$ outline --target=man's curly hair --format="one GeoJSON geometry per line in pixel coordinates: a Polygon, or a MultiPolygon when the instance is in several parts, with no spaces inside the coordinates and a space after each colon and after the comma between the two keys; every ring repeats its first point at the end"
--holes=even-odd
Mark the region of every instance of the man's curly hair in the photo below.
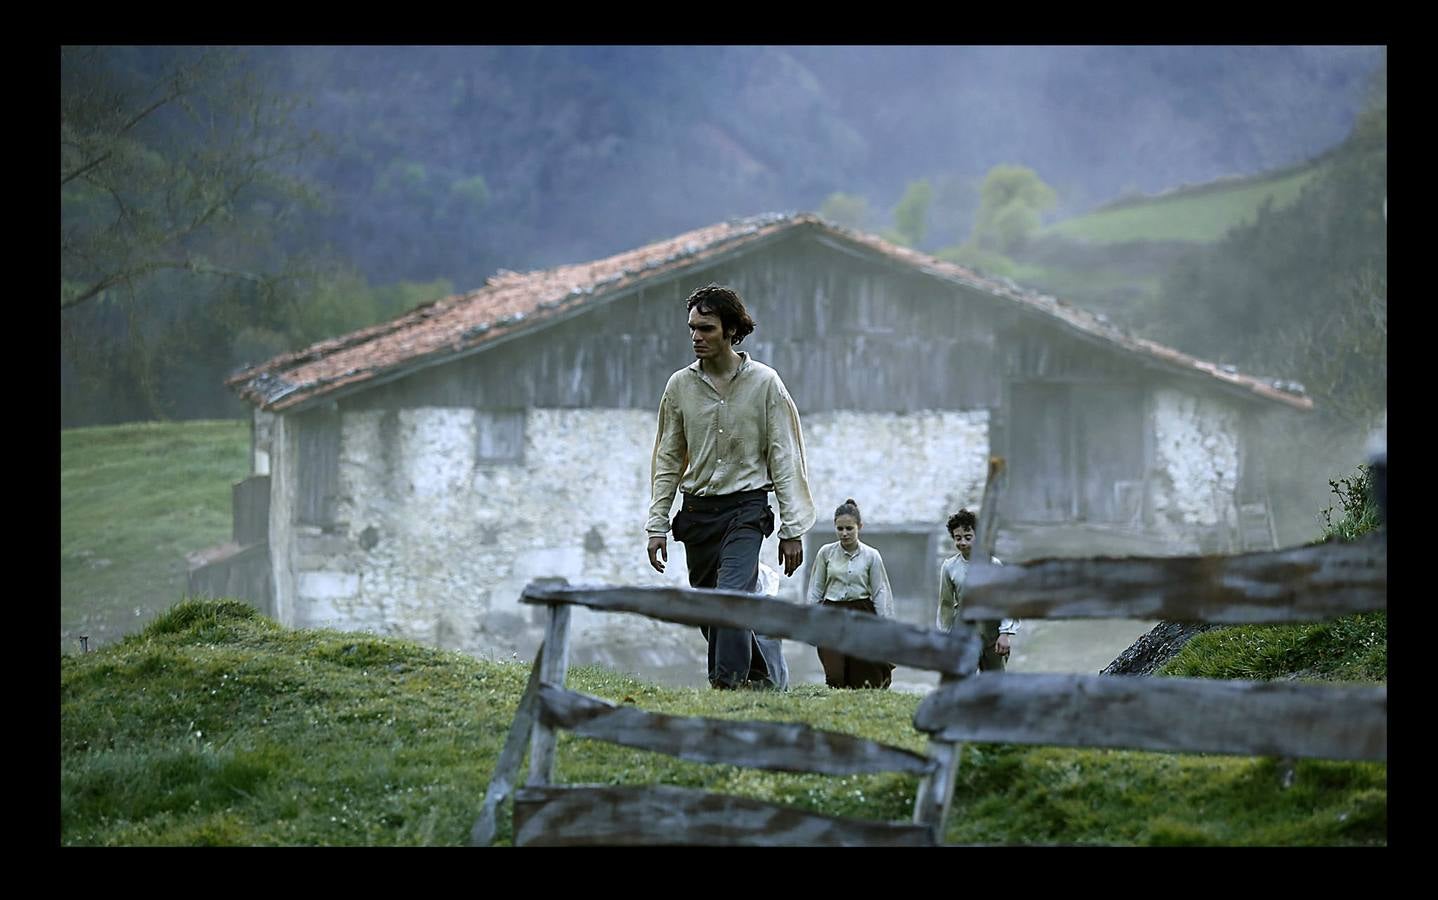
{"type": "Polygon", "coordinates": [[[729,288],[713,283],[694,290],[686,300],[688,310],[698,309],[701,314],[718,315],[723,331],[727,334],[732,333],[732,345],[737,346],[743,339],[754,331],[755,325],[738,293],[729,288]]]}

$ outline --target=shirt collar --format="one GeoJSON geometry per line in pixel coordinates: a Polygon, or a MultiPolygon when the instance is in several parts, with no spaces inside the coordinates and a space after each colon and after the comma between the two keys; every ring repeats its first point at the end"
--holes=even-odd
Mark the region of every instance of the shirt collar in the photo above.
{"type": "MultiPolygon", "coordinates": [[[[731,381],[747,368],[750,361],[750,357],[746,351],[736,351],[740,361],[731,377],[731,381]]],[[[701,361],[696,359],[687,367],[701,377],[706,377],[700,366],[701,361]]]]}

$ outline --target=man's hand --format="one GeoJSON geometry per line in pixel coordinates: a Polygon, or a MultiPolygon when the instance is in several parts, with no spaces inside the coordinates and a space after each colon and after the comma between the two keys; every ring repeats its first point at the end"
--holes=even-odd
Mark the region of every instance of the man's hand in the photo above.
{"type": "Polygon", "coordinates": [[[786,576],[792,576],[793,572],[803,563],[803,557],[802,540],[796,539],[780,539],[778,549],[778,558],[783,567],[786,576]]]}
{"type": "Polygon", "coordinates": [[[647,551],[651,566],[658,572],[663,573],[667,562],[667,541],[664,535],[652,535],[648,538],[647,551]]]}
{"type": "Polygon", "coordinates": [[[1010,655],[1010,643],[1011,635],[1007,633],[1001,633],[998,636],[994,646],[995,651],[1001,656],[1006,657],[1010,655]]]}

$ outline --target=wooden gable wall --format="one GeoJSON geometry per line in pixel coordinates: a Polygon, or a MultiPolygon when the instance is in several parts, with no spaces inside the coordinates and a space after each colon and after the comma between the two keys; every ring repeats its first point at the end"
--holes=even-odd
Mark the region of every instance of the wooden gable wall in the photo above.
{"type": "Polygon", "coordinates": [[[401,379],[343,398],[342,406],[352,409],[394,409],[427,406],[472,406],[483,409],[556,408],[654,408],[670,373],[691,362],[684,299],[694,288],[712,281],[735,286],[749,305],[759,327],[740,347],[779,371],[803,412],[1002,408],[1009,381],[1046,380],[1137,383],[1146,376],[1130,355],[1081,341],[997,298],[939,281],[884,258],[803,230],[700,271],[641,289],[529,335],[518,337],[466,358],[422,369],[401,379]]]}

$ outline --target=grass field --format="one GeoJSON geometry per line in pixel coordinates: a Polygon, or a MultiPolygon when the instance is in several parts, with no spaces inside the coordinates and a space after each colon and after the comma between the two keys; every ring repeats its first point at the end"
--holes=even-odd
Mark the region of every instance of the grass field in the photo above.
{"type": "Polygon", "coordinates": [[[230,539],[230,486],[248,473],[249,425],[242,421],[198,421],[179,423],[154,423],[61,430],[61,651],[77,649],[80,634],[90,636],[90,646],[110,644],[137,629],[182,598],[187,569],[184,555],[230,539]]]}
{"type": "Polygon", "coordinates": [[[1041,230],[1040,236],[1056,236],[1097,244],[1142,241],[1172,240],[1202,242],[1217,241],[1227,231],[1240,223],[1252,221],[1264,201],[1270,198],[1277,209],[1294,201],[1303,187],[1321,171],[1321,164],[1267,180],[1238,184],[1231,188],[1177,193],[1059,221],[1041,230]]]}
{"type": "MultiPolygon", "coordinates": [[[[526,680],[526,665],[488,661],[370,634],[285,629],[238,602],[187,603],[153,622],[145,632],[96,653],[61,656],[61,843],[68,845],[462,845],[467,839],[526,680]]],[[[1387,842],[1386,765],[1254,758],[966,744],[947,839],[952,842],[1124,845],[1367,845],[1387,842]]],[[[917,785],[916,777],[894,774],[843,777],[787,774],[694,763],[565,735],[560,738],[556,779],[559,783],[672,784],[784,803],[822,813],[882,820],[908,819],[917,785]]],[[[797,721],[917,750],[925,743],[910,723],[919,695],[807,686],[782,694],[662,687],[595,668],[576,668],[567,679],[572,689],[666,713],[724,718],[797,721]]],[[[499,844],[511,839],[509,816],[499,816],[499,844]]]]}
{"type": "MultiPolygon", "coordinates": [[[[184,554],[228,538],[230,484],[244,475],[248,428],[241,422],[200,422],[62,431],[61,842],[66,845],[459,845],[466,842],[528,675],[526,664],[490,661],[370,634],[284,628],[237,601],[177,602],[184,586],[184,554]],[[98,639],[84,655],[68,636],[81,628],[98,639]]],[[[963,843],[1139,845],[1370,845],[1387,843],[1386,765],[1183,754],[966,744],[946,840],[963,843]]],[[[692,763],[562,735],[556,776],[559,783],[673,784],[751,797],[834,815],[904,821],[911,813],[917,780],[898,774],[841,777],[785,774],[692,763]]],[[[925,741],[911,726],[920,695],[893,691],[836,691],[816,684],[777,694],[664,687],[595,667],[571,669],[569,688],[668,714],[795,721],[921,751],[925,741]]],[[[1167,675],[1386,682],[1386,613],[1310,625],[1227,629],[1198,636],[1164,670],[1167,675]]],[[[1351,537],[1377,523],[1368,510],[1343,516],[1334,528],[1351,537]]],[[[508,815],[502,815],[498,842],[511,837],[508,815]]]]}

